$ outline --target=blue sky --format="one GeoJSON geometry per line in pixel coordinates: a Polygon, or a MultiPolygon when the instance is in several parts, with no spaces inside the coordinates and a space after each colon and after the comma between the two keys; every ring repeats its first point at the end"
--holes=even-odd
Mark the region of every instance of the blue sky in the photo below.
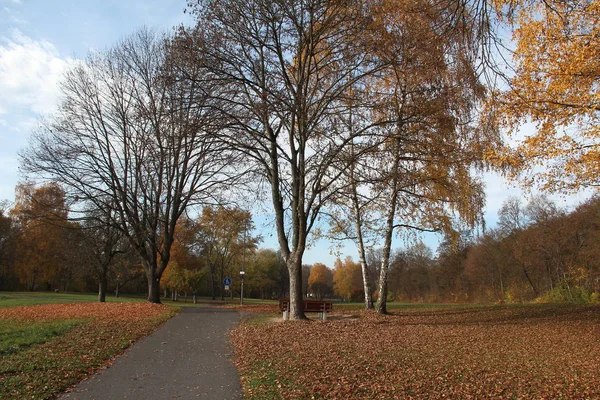
{"type": "Polygon", "coordinates": [[[190,23],[190,15],[184,14],[185,0],[136,1],[94,0],[0,0],[0,199],[14,200],[14,188],[19,179],[17,153],[26,146],[29,135],[40,116],[52,112],[56,104],[57,84],[64,70],[75,58],[84,58],[90,49],[105,49],[143,25],[166,31],[181,23],[190,23]]]}
{"type": "MultiPolygon", "coordinates": [[[[192,23],[190,16],[183,13],[187,0],[51,0],[0,0],[0,200],[14,200],[14,188],[19,179],[17,153],[26,146],[29,135],[41,116],[52,112],[56,104],[58,89],[57,84],[64,70],[77,58],[84,58],[90,49],[103,49],[111,46],[117,41],[142,26],[168,31],[175,25],[192,23]]],[[[497,211],[508,196],[520,196],[520,190],[511,187],[498,175],[486,173],[487,197],[486,219],[489,227],[495,225],[497,211]]],[[[311,247],[305,258],[306,263],[323,262],[332,267],[335,256],[331,255],[329,242],[319,241],[311,247]]],[[[256,224],[265,239],[262,246],[277,248],[274,232],[270,232],[271,224],[267,215],[257,216],[256,224]]],[[[577,204],[588,196],[582,195],[556,199],[561,206],[577,204]]],[[[342,256],[351,255],[356,259],[356,252],[350,243],[341,248],[342,256]]],[[[435,250],[438,240],[435,235],[428,235],[424,241],[435,250]]],[[[397,240],[398,248],[404,244],[401,240],[397,240]]]]}

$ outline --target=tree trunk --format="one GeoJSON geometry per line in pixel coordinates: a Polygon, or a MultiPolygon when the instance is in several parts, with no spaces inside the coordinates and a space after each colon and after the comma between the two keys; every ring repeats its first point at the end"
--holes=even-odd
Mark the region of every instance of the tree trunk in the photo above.
{"type": "Polygon", "coordinates": [[[387,314],[388,273],[394,226],[395,215],[399,193],[398,192],[398,182],[400,178],[399,174],[400,154],[400,145],[396,143],[396,148],[393,167],[393,172],[394,172],[391,184],[391,195],[388,212],[386,219],[384,238],[384,243],[382,261],[379,279],[379,289],[378,298],[376,306],[376,311],[381,314],[387,314]]]}
{"type": "Polygon", "coordinates": [[[527,268],[524,263],[518,262],[526,278],[530,285],[536,296],[536,297],[539,296],[539,293],[532,280],[528,272],[527,268]]]}
{"type": "Polygon", "coordinates": [[[360,256],[359,256],[362,273],[365,308],[367,310],[373,310],[374,306],[372,298],[372,292],[369,280],[367,265],[365,260],[360,256]]]}
{"type": "Polygon", "coordinates": [[[115,297],[117,297],[118,299],[119,295],[120,283],[117,279],[115,293],[115,297]]]}
{"type": "Polygon", "coordinates": [[[152,303],[161,304],[160,295],[160,277],[155,276],[154,270],[147,270],[148,290],[148,296],[147,301],[152,303]]]}
{"type": "Polygon", "coordinates": [[[210,268],[211,284],[211,296],[212,300],[215,300],[216,298],[215,283],[215,274],[214,267],[212,264],[210,268]]]}
{"type": "Polygon", "coordinates": [[[375,308],[378,313],[383,314],[387,314],[388,275],[394,224],[395,212],[397,196],[397,192],[393,191],[392,197],[386,223],[385,237],[382,258],[381,268],[379,278],[379,290],[377,303],[375,308]]]}
{"type": "MultiPolygon", "coordinates": [[[[352,199],[352,208],[354,216],[354,223],[355,227],[357,244],[363,280],[363,285],[365,309],[369,310],[373,309],[372,292],[368,274],[363,235],[363,223],[357,191],[357,186],[354,171],[355,166],[353,163],[350,168],[350,176],[352,187],[351,186],[352,192],[351,191],[352,199]]],[[[352,142],[351,150],[354,157],[354,142],[352,142]]]]}
{"type": "Polygon", "coordinates": [[[301,259],[295,255],[290,257],[287,263],[290,277],[290,314],[289,318],[292,320],[298,320],[307,319],[304,313],[303,308],[302,281],[302,272],[301,259]]]}
{"type": "Polygon", "coordinates": [[[379,279],[379,290],[377,303],[375,308],[378,313],[383,314],[387,314],[387,302],[388,280],[389,254],[384,248],[384,256],[383,254],[381,269],[379,279]]]}
{"type": "Polygon", "coordinates": [[[103,268],[100,270],[99,277],[99,284],[98,301],[100,302],[104,302],[106,301],[107,281],[107,277],[106,270],[107,269],[103,268]]]}
{"type": "Polygon", "coordinates": [[[372,291],[369,279],[364,246],[362,234],[362,230],[359,212],[357,203],[355,203],[355,227],[357,235],[357,243],[359,256],[359,260],[361,267],[363,282],[364,299],[365,303],[365,309],[370,310],[374,309],[372,298],[372,291]]]}
{"type": "Polygon", "coordinates": [[[221,300],[223,301],[225,300],[225,296],[223,283],[224,277],[223,266],[221,266],[221,269],[219,279],[220,277],[219,285],[219,289],[221,300]]]}
{"type": "Polygon", "coordinates": [[[356,223],[357,242],[358,248],[358,259],[360,263],[360,268],[362,272],[363,280],[363,289],[365,296],[365,310],[373,310],[373,294],[371,288],[371,284],[369,281],[369,272],[367,268],[367,260],[365,254],[365,246],[363,242],[362,231],[359,220],[355,219],[356,223]]]}

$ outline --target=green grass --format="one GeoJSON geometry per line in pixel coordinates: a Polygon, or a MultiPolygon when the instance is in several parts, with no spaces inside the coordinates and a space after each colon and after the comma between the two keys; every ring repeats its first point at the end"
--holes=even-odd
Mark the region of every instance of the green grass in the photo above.
{"type": "MultiPolygon", "coordinates": [[[[46,292],[0,292],[0,308],[5,307],[27,306],[32,305],[47,304],[90,302],[97,302],[97,294],[62,293],[46,292]]],[[[394,302],[388,302],[387,306],[389,310],[401,310],[416,309],[414,310],[449,308],[463,308],[480,307],[485,305],[467,304],[416,303],[394,302]]],[[[217,299],[212,301],[210,297],[199,297],[197,306],[205,306],[206,304],[219,305],[217,304],[239,305],[240,301],[239,297],[234,299],[228,298],[224,300],[217,299]]],[[[334,310],[359,310],[364,309],[364,303],[360,302],[342,302],[334,301],[334,310]]],[[[193,299],[191,295],[186,298],[180,296],[178,301],[174,302],[167,298],[161,298],[162,303],[168,305],[177,307],[186,306],[194,306],[193,299]]],[[[117,298],[109,294],[106,298],[106,302],[126,302],[145,301],[145,297],[139,296],[137,297],[128,295],[117,298]]],[[[265,300],[248,298],[244,298],[244,305],[278,304],[278,300],[265,300]]]]}
{"type": "MultiPolygon", "coordinates": [[[[387,310],[428,310],[449,309],[472,308],[490,306],[483,304],[467,304],[459,303],[461,304],[449,303],[418,303],[396,302],[387,302],[387,310]]],[[[334,302],[334,310],[363,310],[365,306],[364,303],[352,302],[350,303],[334,302]]]]}
{"type": "MultiPolygon", "coordinates": [[[[279,304],[279,299],[273,300],[268,299],[264,300],[260,299],[244,298],[244,304],[252,305],[259,304],[279,304]]],[[[239,304],[239,297],[238,299],[235,299],[230,303],[235,304],[239,304]]]]}
{"type": "Polygon", "coordinates": [[[283,399],[280,393],[280,388],[282,383],[289,383],[286,381],[280,381],[280,375],[272,366],[272,362],[263,361],[253,363],[253,368],[250,368],[246,377],[247,381],[247,395],[249,399],[264,400],[276,400],[283,399]]]}
{"type": "Polygon", "coordinates": [[[61,335],[83,322],[79,320],[62,320],[46,322],[32,322],[4,320],[0,328],[0,356],[12,355],[22,351],[34,345],[43,343],[53,338],[61,335]]]}
{"type": "MultiPolygon", "coordinates": [[[[32,305],[47,304],[73,303],[88,302],[93,302],[97,301],[97,294],[60,293],[48,292],[0,292],[0,308],[7,307],[28,306],[32,305]]],[[[142,301],[146,299],[133,297],[121,297],[117,298],[113,296],[107,296],[106,301],[109,302],[119,302],[142,301]]]]}
{"type": "MultiPolygon", "coordinates": [[[[93,302],[97,301],[97,294],[65,293],[43,292],[0,292],[0,308],[8,307],[27,306],[43,304],[53,304],[70,303],[93,302]]],[[[207,304],[219,305],[220,304],[239,305],[239,298],[220,300],[220,298],[213,300],[209,297],[199,297],[197,306],[204,306],[207,304]]],[[[191,295],[186,298],[180,296],[177,302],[170,301],[170,298],[160,298],[163,304],[177,307],[186,306],[194,306],[193,299],[191,295]]],[[[117,298],[112,295],[108,294],[106,298],[106,302],[126,302],[145,301],[146,297],[126,295],[117,298]]],[[[244,298],[244,304],[276,304],[278,300],[270,300],[250,299],[244,298]]]]}
{"type": "MultiPolygon", "coordinates": [[[[175,306],[206,306],[207,304],[214,305],[240,305],[240,301],[239,297],[233,299],[229,298],[225,298],[225,300],[221,300],[218,296],[216,300],[213,300],[209,297],[198,297],[197,304],[193,304],[193,296],[188,296],[187,299],[182,296],[176,302],[172,301],[168,298],[161,297],[161,302],[166,305],[175,306]]],[[[244,305],[276,304],[278,304],[278,300],[264,300],[258,299],[244,298],[244,305]]]]}
{"type": "MultiPolygon", "coordinates": [[[[77,383],[93,370],[104,365],[113,357],[121,352],[139,338],[147,335],[177,312],[176,308],[166,307],[159,309],[144,309],[131,304],[114,305],[124,313],[120,315],[110,314],[114,319],[107,319],[102,315],[92,315],[82,312],[83,317],[68,319],[57,318],[47,321],[37,321],[0,318],[0,399],[53,399],[67,388],[77,383]]],[[[71,302],[86,302],[86,296],[71,295],[71,302]]],[[[63,295],[63,303],[70,297],[63,295]]],[[[39,296],[36,300],[44,300],[44,296],[39,296]]],[[[51,308],[61,308],[57,304],[51,308]]],[[[85,310],[86,305],[78,307],[85,310]]]]}
{"type": "MultiPolygon", "coordinates": [[[[244,324],[251,326],[262,325],[267,325],[272,323],[273,321],[273,315],[269,314],[254,314],[247,316],[244,320],[244,324]]],[[[278,316],[281,317],[280,313],[278,316]]]]}

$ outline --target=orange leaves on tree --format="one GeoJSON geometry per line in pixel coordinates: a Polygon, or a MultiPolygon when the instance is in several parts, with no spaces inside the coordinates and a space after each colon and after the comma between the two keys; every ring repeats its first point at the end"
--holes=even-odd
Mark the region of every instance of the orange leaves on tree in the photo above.
{"type": "Polygon", "coordinates": [[[348,257],[342,262],[338,257],[336,260],[334,266],[333,278],[334,288],[334,294],[348,300],[355,300],[359,299],[362,293],[363,286],[362,285],[362,272],[360,264],[352,261],[352,257],[348,257]]]}
{"type": "Polygon", "coordinates": [[[328,295],[332,290],[333,280],[333,276],[332,272],[326,265],[319,263],[315,263],[312,267],[308,279],[309,291],[314,295],[321,298],[328,295]]]}
{"type": "Polygon", "coordinates": [[[511,176],[522,181],[527,186],[537,186],[549,191],[575,191],[582,187],[597,185],[600,172],[600,131],[599,127],[600,117],[600,1],[568,2],[555,0],[545,1],[519,1],[497,0],[498,6],[511,6],[514,10],[513,17],[510,21],[516,25],[513,36],[517,46],[514,55],[516,74],[510,81],[509,90],[499,94],[495,100],[499,108],[499,119],[513,137],[517,137],[522,123],[530,121],[535,124],[535,131],[501,154],[492,154],[491,158],[499,165],[513,167],[511,176]],[[538,169],[541,164],[547,168],[538,169]]]}
{"type": "Polygon", "coordinates": [[[17,275],[22,283],[30,290],[34,290],[42,284],[52,284],[56,285],[62,271],[67,264],[68,254],[71,249],[65,244],[69,242],[66,236],[70,233],[67,228],[74,228],[67,220],[67,209],[64,191],[56,184],[50,183],[39,187],[31,185],[18,185],[16,189],[16,200],[14,208],[11,212],[20,225],[21,233],[16,243],[17,258],[15,263],[17,275]]]}

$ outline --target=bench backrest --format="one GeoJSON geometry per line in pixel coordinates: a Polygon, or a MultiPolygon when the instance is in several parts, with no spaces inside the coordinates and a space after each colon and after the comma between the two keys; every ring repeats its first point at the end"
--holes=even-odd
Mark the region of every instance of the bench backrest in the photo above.
{"type": "MultiPolygon", "coordinates": [[[[332,311],[332,302],[317,300],[303,300],[303,312],[327,312],[332,311]]],[[[289,310],[289,299],[280,299],[279,304],[281,311],[289,310]]]]}

